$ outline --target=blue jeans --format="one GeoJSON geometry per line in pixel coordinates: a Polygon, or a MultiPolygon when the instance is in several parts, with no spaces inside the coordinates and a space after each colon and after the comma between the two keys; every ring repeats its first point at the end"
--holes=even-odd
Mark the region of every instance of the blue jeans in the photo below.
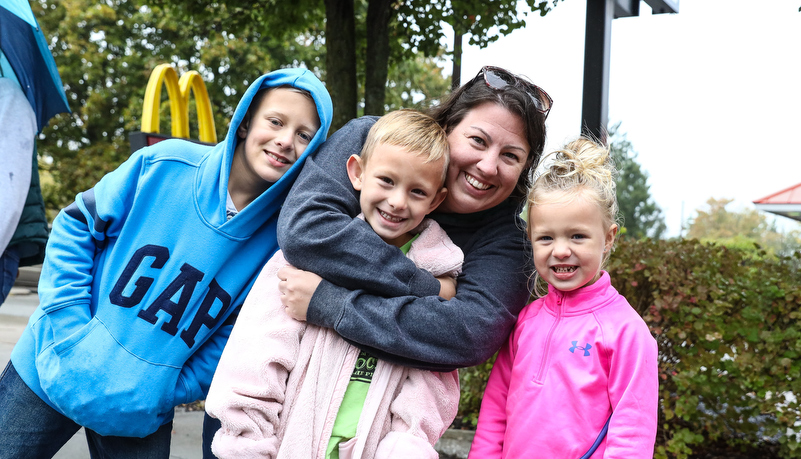
{"type": "MultiPolygon", "coordinates": [[[[82,427],[56,411],[39,398],[22,380],[10,361],[0,377],[0,459],[28,458],[33,459],[50,458],[82,427]]],[[[172,422],[163,425],[154,433],[144,438],[103,436],[85,428],[91,459],[169,459],[172,422]]]]}
{"type": "Polygon", "coordinates": [[[19,260],[19,255],[16,248],[8,247],[0,256],[0,305],[3,304],[16,280],[18,272],[19,260]]]}
{"type": "Polygon", "coordinates": [[[221,422],[217,419],[213,418],[206,413],[204,413],[203,429],[202,434],[202,441],[203,459],[213,459],[217,456],[214,456],[211,450],[211,444],[215,434],[221,427],[221,422]]]}

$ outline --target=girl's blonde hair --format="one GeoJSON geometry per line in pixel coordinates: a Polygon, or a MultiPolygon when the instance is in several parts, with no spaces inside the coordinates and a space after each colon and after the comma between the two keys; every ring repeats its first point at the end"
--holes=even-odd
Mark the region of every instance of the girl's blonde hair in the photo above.
{"type": "MultiPolygon", "coordinates": [[[[548,154],[543,160],[543,164],[548,164],[542,172],[535,176],[533,184],[529,191],[527,199],[527,233],[530,237],[532,229],[531,208],[543,203],[554,203],[553,199],[547,196],[559,191],[562,195],[560,201],[569,202],[580,196],[597,204],[602,212],[604,228],[610,228],[613,224],[622,225],[616,198],[616,181],[617,171],[613,163],[608,146],[587,137],[582,136],[566,145],[560,150],[548,154]]],[[[605,266],[612,252],[611,248],[604,255],[601,267],[605,266]]]]}

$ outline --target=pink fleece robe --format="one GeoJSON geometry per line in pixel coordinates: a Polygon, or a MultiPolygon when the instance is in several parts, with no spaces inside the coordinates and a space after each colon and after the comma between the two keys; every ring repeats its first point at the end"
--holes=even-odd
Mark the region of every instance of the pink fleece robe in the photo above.
{"type": "MultiPolygon", "coordinates": [[[[280,250],[264,267],[247,298],[221,358],[206,401],[206,411],[223,423],[212,442],[212,451],[220,458],[323,458],[335,419],[359,352],[332,330],[296,321],[287,316],[279,298],[277,271],[287,264],[280,250]]],[[[356,437],[347,443],[348,453],[342,453],[341,458],[438,458],[433,446],[452,422],[458,409],[459,387],[457,372],[439,373],[413,369],[378,361],[358,425],[356,437]]],[[[418,228],[421,232],[407,254],[421,268],[436,274],[458,275],[463,259],[462,251],[453,244],[437,223],[427,219],[418,228]]]]}
{"type": "Polygon", "coordinates": [[[610,420],[607,434],[591,458],[653,458],[658,412],[658,354],[656,342],[642,318],[614,288],[607,273],[603,272],[601,278],[592,284],[570,292],[562,292],[549,286],[549,293],[525,307],[507,343],[501,350],[493,367],[482,402],[476,434],[469,455],[470,459],[542,457],[547,458],[578,458],[587,452],[608,419],[610,420]]]}

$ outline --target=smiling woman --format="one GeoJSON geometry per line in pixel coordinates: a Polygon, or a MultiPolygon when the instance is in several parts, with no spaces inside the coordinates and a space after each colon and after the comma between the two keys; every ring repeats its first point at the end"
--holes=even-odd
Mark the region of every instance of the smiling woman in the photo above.
{"type": "Polygon", "coordinates": [[[523,134],[525,130],[522,120],[501,106],[488,102],[475,108],[449,132],[449,144],[451,148],[451,166],[448,172],[446,184],[449,191],[447,198],[439,208],[440,212],[467,213],[476,212],[494,207],[509,197],[528,162],[528,143],[523,134]]]}
{"type": "Polygon", "coordinates": [[[279,220],[279,243],[292,267],[280,271],[284,304],[291,304],[293,310],[308,310],[304,319],[316,325],[333,328],[341,335],[382,360],[440,372],[479,363],[490,357],[501,345],[529,294],[527,280],[532,270],[530,251],[519,215],[532,166],[537,164],[545,143],[545,119],[553,101],[540,88],[499,68],[485,67],[471,80],[440,103],[431,114],[447,132],[452,158],[446,178],[447,196],[442,205],[431,214],[466,255],[462,274],[458,279],[457,296],[447,301],[437,296],[441,283],[426,271],[421,271],[395,248],[387,246],[365,223],[353,219],[359,212],[359,196],[351,189],[345,166],[348,155],[358,153],[375,118],[365,117],[351,121],[324,144],[319,154],[307,161],[299,179],[286,201],[279,220]]]}

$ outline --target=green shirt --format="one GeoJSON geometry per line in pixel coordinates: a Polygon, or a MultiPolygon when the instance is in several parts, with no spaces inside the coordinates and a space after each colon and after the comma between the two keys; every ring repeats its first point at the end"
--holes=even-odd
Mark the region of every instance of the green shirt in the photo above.
{"type": "MultiPolygon", "coordinates": [[[[376,358],[361,350],[359,355],[346,390],[336,418],[326,452],[326,458],[333,459],[339,459],[339,444],[353,438],[356,434],[359,419],[362,411],[377,362],[376,358]]],[[[403,253],[407,254],[413,241],[419,236],[415,235],[410,241],[400,248],[403,253]]]]}

